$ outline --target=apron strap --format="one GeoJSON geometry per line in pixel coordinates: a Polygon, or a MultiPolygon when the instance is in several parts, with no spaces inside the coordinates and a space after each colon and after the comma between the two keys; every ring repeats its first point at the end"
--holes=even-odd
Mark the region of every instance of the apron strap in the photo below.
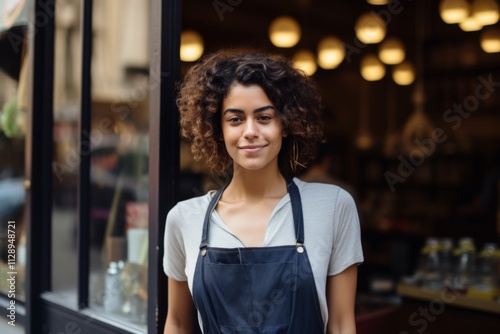
{"type": "MultiPolygon", "coordinates": [[[[292,180],[288,180],[287,185],[288,191],[290,198],[294,222],[295,231],[296,235],[296,241],[298,245],[304,243],[304,228],[303,219],[302,204],[301,199],[300,192],[297,186],[292,180]]],[[[204,249],[208,247],[208,238],[209,234],[210,218],[212,213],[223,192],[229,183],[228,181],[224,186],[217,191],[212,198],[207,209],[204,221],[202,235],[202,239],[200,245],[200,249],[204,249]]]]}
{"type": "Polygon", "coordinates": [[[304,244],[304,228],[302,206],[300,192],[296,184],[291,179],[287,185],[290,197],[294,222],[296,237],[297,244],[304,244]]]}
{"type": "Polygon", "coordinates": [[[210,219],[211,215],[223,192],[229,183],[228,181],[222,188],[218,189],[212,198],[210,202],[205,216],[202,234],[202,241],[201,239],[200,249],[203,249],[208,247],[208,241],[209,231],[210,219]]]}

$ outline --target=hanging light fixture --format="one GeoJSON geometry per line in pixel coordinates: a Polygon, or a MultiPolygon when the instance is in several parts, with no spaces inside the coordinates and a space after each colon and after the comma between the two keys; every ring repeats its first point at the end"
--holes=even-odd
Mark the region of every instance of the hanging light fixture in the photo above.
{"type": "Polygon", "coordinates": [[[372,5],[385,5],[389,4],[390,0],[367,0],[367,4],[368,3],[372,5]]]}
{"type": "Polygon", "coordinates": [[[356,32],[356,37],[362,42],[366,44],[374,44],[378,43],[383,40],[386,34],[386,26],[384,21],[380,17],[380,16],[374,13],[365,13],[360,16],[356,22],[355,28],[356,32]]]}
{"type": "Polygon", "coordinates": [[[294,67],[303,71],[309,76],[311,76],[316,72],[317,68],[316,60],[314,55],[311,51],[307,50],[300,50],[296,52],[292,58],[292,61],[294,65],[294,67]]]}
{"type": "Polygon", "coordinates": [[[200,34],[193,30],[186,30],[181,33],[180,50],[180,57],[181,61],[187,62],[191,62],[195,61],[199,59],[203,53],[204,49],[204,45],[203,40],[200,34]]]}
{"type": "Polygon", "coordinates": [[[401,63],[405,58],[405,49],[403,43],[399,39],[394,37],[390,37],[380,44],[379,49],[379,53],[378,53],[380,60],[386,64],[393,65],[401,63]]]}
{"type": "Polygon", "coordinates": [[[470,16],[458,24],[461,29],[466,32],[474,31],[478,31],[482,29],[484,27],[483,26],[474,16],[470,16]]]}
{"type": "Polygon", "coordinates": [[[496,28],[489,28],[482,33],[480,43],[483,50],[488,53],[496,53],[500,52],[500,29],[496,28]]]}
{"type": "Polygon", "coordinates": [[[440,4],[440,15],[443,21],[449,24],[459,23],[467,18],[469,14],[470,8],[469,3],[465,0],[442,0],[440,4]]]}
{"type": "Polygon", "coordinates": [[[343,60],[345,55],[345,48],[343,42],[338,38],[333,36],[329,36],[323,38],[318,45],[318,64],[324,69],[333,69],[337,67],[343,60]]]}
{"type": "Polygon", "coordinates": [[[496,24],[499,20],[499,7],[498,3],[494,0],[475,0],[472,5],[472,15],[482,26],[496,24]]]}
{"type": "Polygon", "coordinates": [[[386,72],[384,64],[378,59],[376,55],[372,54],[368,54],[362,58],[361,63],[361,74],[364,79],[368,81],[377,81],[383,78],[386,72]]]}
{"type": "Polygon", "coordinates": [[[289,16],[281,16],[272,21],[269,30],[269,37],[271,41],[275,46],[283,48],[288,48],[292,47],[296,45],[300,39],[301,35],[301,31],[300,26],[295,19],[289,16]]]}
{"type": "Polygon", "coordinates": [[[404,62],[394,67],[393,71],[392,72],[392,77],[393,79],[398,85],[405,86],[409,85],[413,83],[415,79],[415,68],[413,64],[409,61],[404,61],[404,62]]]}

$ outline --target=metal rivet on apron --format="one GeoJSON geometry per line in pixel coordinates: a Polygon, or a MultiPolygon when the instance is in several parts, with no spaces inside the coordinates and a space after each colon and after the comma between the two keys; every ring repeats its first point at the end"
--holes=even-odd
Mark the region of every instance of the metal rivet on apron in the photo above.
{"type": "Polygon", "coordinates": [[[206,255],[207,251],[208,250],[204,249],[201,251],[201,255],[204,256],[206,255]]]}
{"type": "Polygon", "coordinates": [[[298,246],[297,248],[297,252],[299,253],[303,253],[304,252],[304,248],[302,246],[298,246]]]}

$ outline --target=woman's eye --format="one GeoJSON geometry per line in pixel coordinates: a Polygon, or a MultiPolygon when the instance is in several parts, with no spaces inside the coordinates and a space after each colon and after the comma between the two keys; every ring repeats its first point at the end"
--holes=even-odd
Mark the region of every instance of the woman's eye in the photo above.
{"type": "Polygon", "coordinates": [[[272,119],[271,117],[266,115],[263,115],[259,117],[259,120],[264,121],[268,121],[272,119]]]}
{"type": "Polygon", "coordinates": [[[238,117],[232,117],[227,120],[231,123],[236,123],[241,121],[242,120],[238,117]]]}

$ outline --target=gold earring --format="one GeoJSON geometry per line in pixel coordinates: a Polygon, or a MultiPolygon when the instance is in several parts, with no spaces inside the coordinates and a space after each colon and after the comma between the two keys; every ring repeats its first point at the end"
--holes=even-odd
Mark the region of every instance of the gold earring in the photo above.
{"type": "Polygon", "coordinates": [[[290,165],[293,173],[295,173],[298,165],[304,168],[306,168],[306,166],[302,164],[298,161],[299,155],[297,142],[295,141],[293,141],[292,148],[292,157],[290,160],[290,165]]]}

